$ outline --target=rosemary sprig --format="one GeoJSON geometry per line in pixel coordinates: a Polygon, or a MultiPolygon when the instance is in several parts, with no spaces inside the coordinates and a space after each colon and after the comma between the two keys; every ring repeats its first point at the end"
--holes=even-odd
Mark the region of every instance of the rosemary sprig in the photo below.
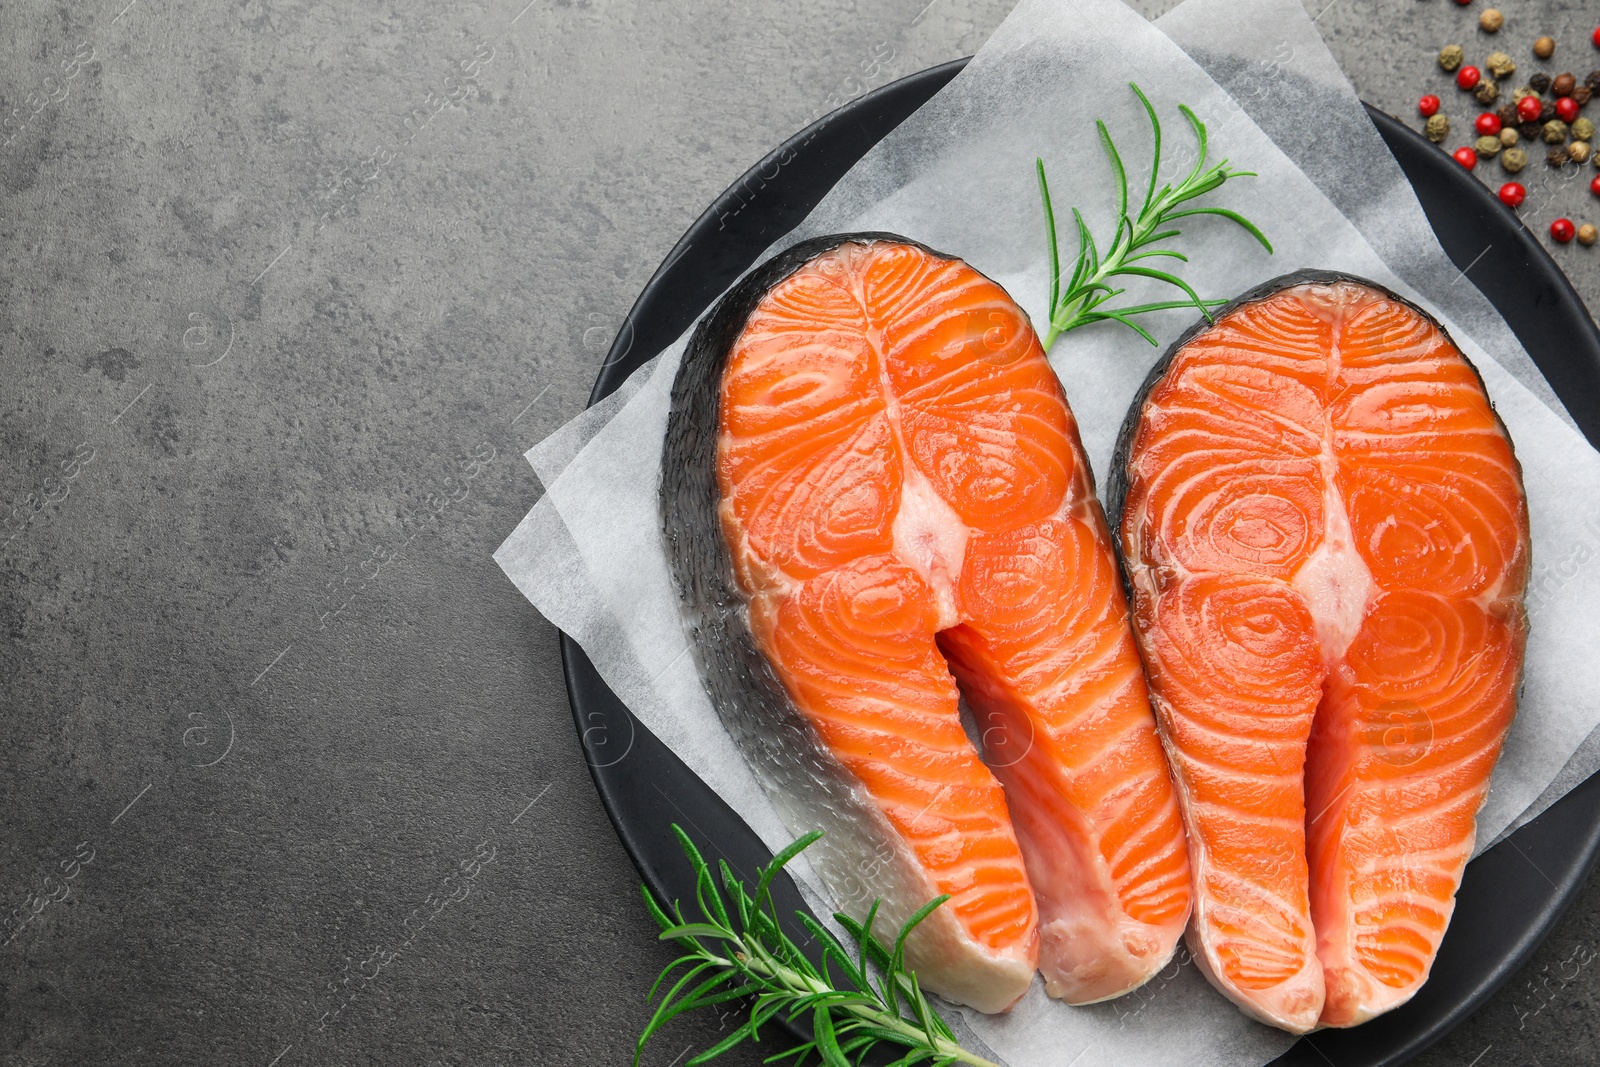
{"type": "Polygon", "coordinates": [[[1176,220],[1203,215],[1217,215],[1238,224],[1272,253],[1272,246],[1260,229],[1237,212],[1222,207],[1181,207],[1222,186],[1230,178],[1255,176],[1254,172],[1230,170],[1226,159],[1207,167],[1207,128],[1188,106],[1180,105],[1178,109],[1193,129],[1198,143],[1198,158],[1187,176],[1179,184],[1156,187],[1161,160],[1161,125],[1152,105],[1137,84],[1129,83],[1148,115],[1154,135],[1154,151],[1144,201],[1136,216],[1130,216],[1128,178],[1120,156],[1104,121],[1096,120],[1099,137],[1112,165],[1118,188],[1118,227],[1110,247],[1102,254],[1077,208],[1072,209],[1079,240],[1078,260],[1063,290],[1061,282],[1060,252],[1050,194],[1042,159],[1036,160],[1038,182],[1045,216],[1050,257],[1050,325],[1042,345],[1048,351],[1060,334],[1090,323],[1112,319],[1134,329],[1154,346],[1157,340],[1131,317],[1159,310],[1193,306],[1210,320],[1210,310],[1226,300],[1204,300],[1178,275],[1140,263],[1161,256],[1188,262],[1187,257],[1173,249],[1154,247],[1182,233],[1171,226],[1176,220]],[[1113,279],[1130,276],[1152,278],[1182,289],[1187,299],[1118,307],[1105,306],[1127,290],[1115,287],[1113,279]]]}
{"type": "Polygon", "coordinates": [[[891,951],[872,931],[880,901],[875,901],[862,924],[840,913],[834,916],[853,941],[852,951],[806,913],[796,916],[822,948],[823,966],[819,971],[779,926],[770,886],[786,864],[823,835],[820,830],[807,834],[783,849],[763,868],[753,897],[725,862],[719,862],[721,889],[704,859],[680,826],[672,827],[695,872],[700,921],[686,921],[677,902],[668,914],[642,886],[645,905],[662,929],[660,940],[675,940],[685,952],[662,972],[648,994],[652,1001],[671,976],[677,975],[637,1042],[634,1067],[638,1067],[645,1044],[664,1024],[686,1011],[743,1000],[749,1001],[749,1017],[725,1038],[688,1061],[683,1067],[698,1067],[746,1041],[760,1041],[759,1029],[780,1015],[793,1022],[809,1016],[813,1039],[767,1058],[766,1063],[790,1060],[798,1067],[815,1055],[825,1067],[858,1067],[872,1049],[883,1045],[905,1050],[894,1067],[967,1065],[989,1067],[998,1066],[962,1048],[904,964],[905,941],[915,927],[949,898],[941,895],[918,910],[901,928],[891,951]]]}

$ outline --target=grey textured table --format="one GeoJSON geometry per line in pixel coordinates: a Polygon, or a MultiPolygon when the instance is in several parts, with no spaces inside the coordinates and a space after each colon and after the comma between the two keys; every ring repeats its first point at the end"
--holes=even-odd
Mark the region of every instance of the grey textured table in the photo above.
{"type": "MultiPolygon", "coordinates": [[[[877,83],[976,50],[1010,6],[1003,0],[826,0],[804,4],[594,0],[359,4],[113,0],[0,8],[0,115],[17,110],[0,158],[0,479],[7,522],[0,551],[0,1063],[11,1064],[583,1064],[624,1062],[645,1016],[644,989],[667,957],[637,901],[636,877],[601,810],[573,735],[551,629],[502,577],[490,554],[540,492],[518,454],[580,410],[605,347],[639,289],[688,223],[749,164],[836,99],[877,83]]],[[[1432,1064],[1572,1063],[1595,1045],[1597,884],[1592,886],[1519,978],[1420,1062],[1432,1064]]],[[[1440,0],[1309,0],[1331,45],[1365,99],[1413,120],[1415,96],[1441,84],[1431,55],[1447,41],[1476,42],[1475,11],[1440,0]]],[[[1504,44],[1521,58],[1536,28],[1557,35],[1579,75],[1600,63],[1589,43],[1594,3],[1505,3],[1504,44]]],[[[1559,208],[1600,221],[1600,202],[1537,163],[1530,223],[1541,232],[1559,208]]],[[[715,1018],[681,1022],[656,1041],[645,1062],[664,1067],[715,1036],[715,1018]]],[[[1600,248],[1556,250],[1591,307],[1600,301],[1600,248]]]]}

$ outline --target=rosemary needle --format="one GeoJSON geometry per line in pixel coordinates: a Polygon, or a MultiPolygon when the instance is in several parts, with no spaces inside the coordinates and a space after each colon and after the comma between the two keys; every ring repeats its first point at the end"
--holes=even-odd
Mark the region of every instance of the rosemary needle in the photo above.
{"type": "Polygon", "coordinates": [[[660,974],[648,995],[651,1000],[675,976],[637,1042],[634,1066],[638,1067],[645,1044],[662,1026],[686,1011],[744,1000],[749,1017],[728,1036],[686,1062],[684,1067],[698,1067],[746,1041],[760,1041],[760,1028],[777,1017],[811,1021],[812,1040],[767,1058],[768,1063],[788,1061],[800,1066],[815,1056],[825,1067],[857,1067],[872,1049],[887,1045],[901,1054],[894,1067],[998,1066],[960,1046],[949,1026],[927,1000],[914,973],[905,969],[904,944],[914,928],[949,898],[941,895],[920,908],[901,928],[891,950],[872,930],[880,902],[876,900],[861,924],[838,913],[835,918],[854,942],[851,950],[807,914],[797,913],[798,919],[822,948],[823,964],[819,970],[780,928],[771,890],[773,880],[788,862],[823,835],[820,830],[807,834],[780,851],[760,873],[753,896],[725,862],[719,862],[720,889],[710,867],[681,827],[672,827],[695,873],[699,921],[686,921],[676,902],[669,913],[641,886],[646,906],[661,928],[660,940],[674,940],[685,952],[660,974]]]}
{"type": "Polygon", "coordinates": [[[1176,185],[1157,186],[1161,157],[1161,125],[1152,104],[1136,84],[1129,83],[1149,118],[1153,132],[1154,150],[1144,201],[1137,215],[1130,215],[1128,179],[1121,157],[1103,120],[1096,122],[1099,137],[1112,166],[1118,189],[1117,229],[1111,244],[1102,255],[1079,210],[1072,209],[1080,246],[1075,267],[1063,288],[1057,228],[1043,161],[1035,160],[1046,225],[1050,260],[1049,328],[1042,343],[1047,352],[1061,334],[1090,323],[1112,319],[1134,329],[1154,346],[1157,340],[1131,317],[1172,308],[1195,307],[1209,319],[1211,309],[1225,304],[1226,300],[1205,300],[1181,277],[1140,262],[1162,257],[1188,262],[1186,255],[1157,245],[1182,233],[1171,225],[1181,219],[1213,214],[1240,225],[1271,254],[1273,247],[1258,227],[1238,213],[1218,206],[1183,206],[1222,186],[1230,178],[1255,176],[1253,172],[1230,170],[1226,159],[1207,167],[1207,128],[1188,106],[1180,105],[1179,110],[1195,132],[1199,155],[1188,175],[1176,185]],[[1144,277],[1164,282],[1184,291],[1185,299],[1116,307],[1107,305],[1127,290],[1115,286],[1115,278],[1144,277]]]}

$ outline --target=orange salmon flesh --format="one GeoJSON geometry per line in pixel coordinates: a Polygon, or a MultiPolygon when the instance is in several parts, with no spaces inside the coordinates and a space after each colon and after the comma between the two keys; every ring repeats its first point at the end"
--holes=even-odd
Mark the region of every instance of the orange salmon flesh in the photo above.
{"type": "Polygon", "coordinates": [[[1438,326],[1403,301],[1366,284],[1326,275],[1246,300],[1178,347],[1140,405],[1119,466],[1127,489],[1119,523],[1139,639],[1186,826],[1195,887],[1189,944],[1213,984],[1251,1016],[1291,1031],[1357,1024],[1407,1001],[1426,979],[1474,843],[1475,822],[1515,709],[1527,625],[1522,601],[1529,561],[1528,519],[1518,463],[1475,371],[1438,326]]]}
{"type": "MultiPolygon", "coordinates": [[[[929,920],[953,924],[937,950],[913,937],[909,953],[924,986],[990,1012],[1008,1007],[1026,991],[1037,964],[1050,994],[1076,1004],[1116,997],[1145,981],[1167,962],[1190,914],[1190,878],[1181,817],[1155,723],[1107,527],[1065,398],[1026,316],[1000,287],[967,265],[908,243],[850,240],[810,260],[766,291],[738,334],[721,378],[716,463],[721,525],[757,646],[826,752],[862,787],[891,830],[892,844],[948,902],[929,920]],[[965,694],[979,742],[970,741],[957,705],[965,694]]],[[[924,901],[897,901],[901,915],[924,901]]]]}

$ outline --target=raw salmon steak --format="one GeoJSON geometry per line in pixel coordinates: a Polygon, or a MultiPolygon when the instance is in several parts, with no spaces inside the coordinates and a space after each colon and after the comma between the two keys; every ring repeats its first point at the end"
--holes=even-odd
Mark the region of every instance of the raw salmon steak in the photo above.
{"type": "Polygon", "coordinates": [[[693,335],[674,387],[663,466],[663,526],[689,629],[711,699],[793,831],[826,830],[809,857],[845,910],[859,916],[879,897],[887,930],[939,893],[951,897],[914,934],[907,953],[924,986],[986,1012],[1005,1010],[1027,991],[1037,965],[1052,995],[1080,1004],[1123,994],[1161,969],[1189,915],[1189,876],[1180,816],[1152,714],[1107,529],[1066,400],[1025,315],[996,284],[965,264],[889,234],[855,234],[802,243],[756,271],[726,296],[693,335]]]}
{"type": "Polygon", "coordinates": [[[1475,370],[1434,320],[1385,289],[1344,275],[1304,272],[1268,283],[1189,331],[1154,369],[1123,430],[1111,479],[1112,503],[1152,694],[1188,831],[1195,900],[1189,946],[1215,986],[1250,1015],[1290,1031],[1354,1025],[1406,1002],[1427,978],[1475,839],[1475,820],[1515,710],[1526,631],[1523,597],[1529,558],[1528,522],[1519,466],[1475,370]]]}

